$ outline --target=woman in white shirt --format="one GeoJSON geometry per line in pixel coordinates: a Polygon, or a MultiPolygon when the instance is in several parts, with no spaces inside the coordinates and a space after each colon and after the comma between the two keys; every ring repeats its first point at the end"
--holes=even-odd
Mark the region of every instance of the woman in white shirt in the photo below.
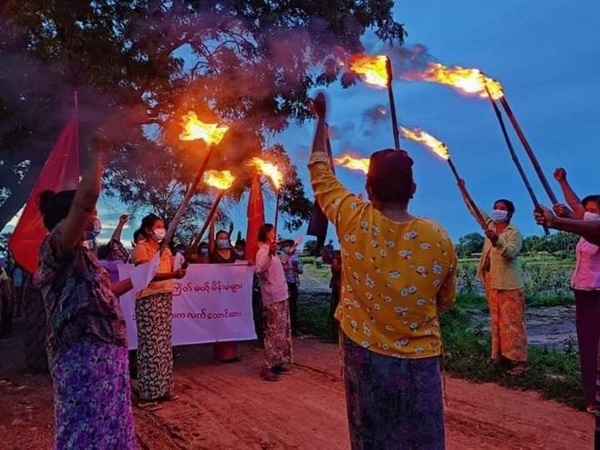
{"type": "Polygon", "coordinates": [[[290,372],[283,364],[292,364],[292,343],[289,305],[288,300],[289,296],[287,284],[282,263],[277,253],[277,245],[274,226],[270,224],[264,224],[259,230],[259,249],[257,253],[255,269],[260,283],[263,307],[266,311],[267,319],[264,342],[264,350],[263,365],[261,373],[261,378],[267,381],[280,381],[280,375],[290,372]]]}

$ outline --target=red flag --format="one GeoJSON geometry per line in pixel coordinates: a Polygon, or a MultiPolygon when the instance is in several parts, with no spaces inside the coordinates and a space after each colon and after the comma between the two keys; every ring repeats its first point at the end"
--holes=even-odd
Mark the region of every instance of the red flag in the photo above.
{"type": "Polygon", "coordinates": [[[77,113],[75,111],[62,131],[49,155],[36,183],[30,195],[17,225],[9,241],[9,247],[13,254],[15,261],[26,270],[34,274],[37,270],[39,251],[41,244],[47,233],[39,211],[38,198],[41,193],[46,190],[52,190],[56,192],[76,188],[79,180],[79,146],[77,113]]]}
{"type": "Polygon", "coordinates": [[[258,249],[258,235],[260,227],[265,223],[264,214],[264,207],[260,177],[257,176],[253,179],[249,196],[247,215],[248,222],[247,226],[246,247],[246,259],[254,263],[258,249]]]}

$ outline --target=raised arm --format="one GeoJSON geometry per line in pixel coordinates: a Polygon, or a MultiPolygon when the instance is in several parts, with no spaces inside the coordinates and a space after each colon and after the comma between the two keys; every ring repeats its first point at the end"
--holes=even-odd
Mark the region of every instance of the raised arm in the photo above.
{"type": "Polygon", "coordinates": [[[589,242],[600,246],[600,221],[589,221],[577,219],[561,218],[555,216],[553,212],[544,206],[540,205],[540,211],[534,211],[534,218],[538,224],[544,224],[550,228],[579,235],[589,242]]]}
{"type": "Polygon", "coordinates": [[[93,217],[96,211],[96,204],[100,194],[104,155],[103,154],[107,146],[107,142],[96,138],[93,143],[94,153],[91,164],[78,186],[73,203],[65,219],[59,243],[61,252],[64,254],[68,253],[80,244],[82,239],[83,234],[93,217]]]}
{"type": "Polygon", "coordinates": [[[576,218],[582,219],[585,211],[581,202],[579,198],[571,187],[567,179],[567,174],[565,168],[557,168],[554,173],[554,176],[558,183],[560,187],[563,194],[565,200],[574,213],[576,218]]]}
{"type": "Polygon", "coordinates": [[[313,102],[313,108],[317,116],[317,124],[311,152],[312,155],[319,153],[326,156],[327,154],[327,144],[326,140],[327,136],[326,113],[326,101],[323,93],[318,93],[313,102]]]}
{"type": "Polygon", "coordinates": [[[128,220],[128,215],[124,214],[120,216],[119,221],[112,235],[111,240],[120,242],[121,240],[121,236],[124,225],[126,224],[128,220]]]}

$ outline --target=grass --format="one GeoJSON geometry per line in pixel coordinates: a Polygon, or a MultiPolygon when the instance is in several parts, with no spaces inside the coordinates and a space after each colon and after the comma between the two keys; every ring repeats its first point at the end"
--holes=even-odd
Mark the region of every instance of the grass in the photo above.
{"type": "Polygon", "coordinates": [[[441,319],[445,354],[445,368],[453,375],[476,382],[492,382],[515,389],[532,390],[539,392],[546,398],[554,399],[579,409],[584,408],[583,391],[581,386],[578,354],[572,346],[563,351],[550,350],[534,347],[529,347],[529,362],[532,368],[529,372],[517,377],[511,377],[505,374],[502,370],[491,365],[488,361],[490,353],[490,339],[488,333],[479,328],[471,327],[468,313],[459,305],[458,307],[443,315],[441,319]]]}
{"type": "MultiPolygon", "coordinates": [[[[539,391],[543,397],[553,399],[579,409],[584,408],[583,393],[581,385],[578,355],[574,347],[570,346],[566,350],[560,351],[533,347],[529,347],[529,355],[530,371],[518,377],[510,377],[502,370],[491,365],[488,361],[490,354],[490,342],[489,333],[471,325],[469,310],[486,307],[484,299],[475,295],[460,295],[455,308],[441,317],[443,339],[445,351],[444,362],[446,370],[454,376],[476,382],[492,382],[515,389],[539,391]]],[[[329,333],[328,317],[329,313],[329,297],[325,295],[315,296],[309,301],[301,301],[299,307],[300,325],[302,332],[326,339],[329,333]]],[[[562,304],[566,300],[562,299],[548,299],[548,304],[562,304]]]]}

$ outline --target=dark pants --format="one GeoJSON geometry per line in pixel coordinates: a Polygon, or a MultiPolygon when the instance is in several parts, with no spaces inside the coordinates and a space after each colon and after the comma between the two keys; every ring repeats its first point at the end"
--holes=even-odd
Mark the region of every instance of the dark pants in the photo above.
{"type": "Polygon", "coordinates": [[[292,334],[294,336],[298,336],[298,303],[299,293],[298,284],[294,283],[288,283],[289,298],[290,318],[292,334]]]}
{"type": "Polygon", "coordinates": [[[442,385],[439,358],[434,357],[419,359],[400,359],[376,353],[359,346],[343,335],[342,344],[347,410],[352,450],[422,449],[435,450],[444,449],[444,417],[442,395],[442,385]]]}
{"type": "Polygon", "coordinates": [[[585,399],[587,406],[596,406],[596,385],[598,354],[598,344],[600,337],[600,290],[594,291],[588,291],[574,290],[576,302],[576,327],[579,351],[582,381],[585,395],[585,399]]]}

